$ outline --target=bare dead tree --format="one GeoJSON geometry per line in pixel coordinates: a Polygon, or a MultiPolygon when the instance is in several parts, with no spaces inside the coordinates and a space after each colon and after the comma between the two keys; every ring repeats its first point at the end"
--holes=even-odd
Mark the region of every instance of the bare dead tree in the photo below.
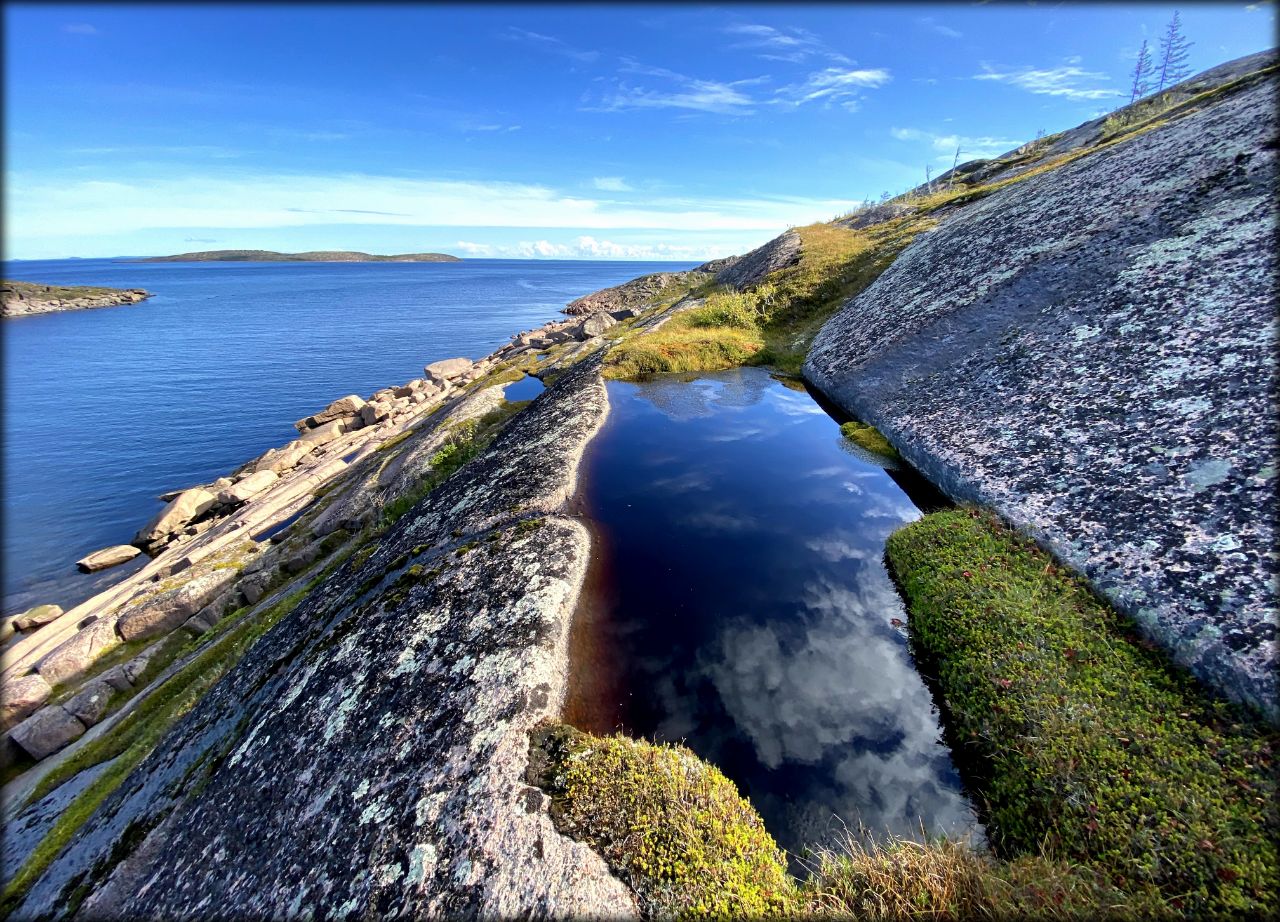
{"type": "Polygon", "coordinates": [[[1182,33],[1179,13],[1175,11],[1164,36],[1161,40],[1161,58],[1156,92],[1161,92],[1168,86],[1173,85],[1190,76],[1191,70],[1187,63],[1189,49],[1193,44],[1187,40],[1182,33]]]}
{"type": "Polygon", "coordinates": [[[1131,92],[1130,105],[1147,94],[1150,89],[1150,79],[1153,67],[1148,42],[1144,39],[1135,64],[1131,92]]]}

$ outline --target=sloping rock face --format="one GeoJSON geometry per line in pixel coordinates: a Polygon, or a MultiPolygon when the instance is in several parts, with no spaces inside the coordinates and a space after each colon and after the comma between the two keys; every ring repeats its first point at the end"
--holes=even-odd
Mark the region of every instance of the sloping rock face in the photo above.
{"type": "Polygon", "coordinates": [[[792,230],[788,230],[775,239],[740,257],[719,272],[715,277],[715,282],[740,290],[746,290],[757,285],[772,273],[795,264],[800,260],[802,242],[799,234],[792,230]]]}
{"type": "Polygon", "coordinates": [[[848,412],[879,427],[906,458],[954,498],[989,504],[1033,534],[1210,685],[1277,718],[1274,520],[1277,440],[1275,371],[1276,79],[1273,75],[1192,115],[996,193],[916,240],[880,278],[823,326],[805,366],[805,376],[848,412]]]}
{"type": "Polygon", "coordinates": [[[279,624],[188,714],[104,804],[28,893],[14,918],[61,916],[72,891],[88,892],[79,914],[95,918],[280,918],[319,912],[330,918],[592,916],[636,915],[635,902],[593,851],[557,834],[548,816],[546,797],[525,782],[529,728],[557,711],[566,685],[568,621],[586,568],[589,538],[582,525],[559,512],[574,488],[580,454],[608,411],[597,359],[578,365],[506,428],[490,447],[400,520],[364,563],[346,563],[279,624]]]}

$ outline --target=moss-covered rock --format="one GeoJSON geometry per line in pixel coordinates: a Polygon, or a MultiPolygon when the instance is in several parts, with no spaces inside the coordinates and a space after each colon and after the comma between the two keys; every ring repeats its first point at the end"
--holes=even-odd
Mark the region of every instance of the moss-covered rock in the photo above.
{"type": "Polygon", "coordinates": [[[754,917],[785,914],[794,909],[794,889],[783,855],[754,809],[720,771],[681,746],[649,744],[620,737],[593,737],[564,725],[546,725],[531,734],[530,780],[552,795],[551,816],[560,832],[590,844],[634,891],[647,915],[662,917],[754,917]]]}
{"type": "Polygon", "coordinates": [[[884,458],[896,461],[901,457],[889,441],[873,426],[855,421],[851,421],[841,425],[840,429],[843,436],[866,451],[884,458]]]}

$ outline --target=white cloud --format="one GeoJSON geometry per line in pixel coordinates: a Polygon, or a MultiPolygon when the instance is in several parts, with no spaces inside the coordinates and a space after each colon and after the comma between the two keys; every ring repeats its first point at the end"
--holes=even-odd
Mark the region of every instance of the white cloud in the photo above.
{"type": "Polygon", "coordinates": [[[1100,72],[1088,71],[1078,66],[1080,58],[1069,58],[1068,63],[1055,68],[1041,69],[1026,67],[1012,71],[1000,72],[983,63],[983,73],[974,75],[973,79],[1005,82],[1035,94],[1065,97],[1074,101],[1093,100],[1124,95],[1119,90],[1096,86],[1099,81],[1106,81],[1110,77],[1100,72]]]}
{"type": "Polygon", "coordinates": [[[492,256],[495,251],[493,246],[486,244],[459,240],[454,245],[455,249],[459,250],[469,256],[476,257],[492,256]]]}
{"type": "Polygon", "coordinates": [[[62,31],[69,34],[86,35],[94,35],[99,34],[99,30],[91,24],[85,23],[69,23],[62,26],[62,31]]]}
{"type": "Polygon", "coordinates": [[[963,37],[963,33],[957,30],[939,22],[933,16],[918,17],[915,22],[922,27],[937,34],[954,39],[958,39],[963,37]]]}
{"type": "Polygon", "coordinates": [[[594,188],[601,191],[618,192],[634,191],[632,187],[624,181],[623,177],[595,177],[592,181],[594,188]]]}
{"type": "Polygon", "coordinates": [[[776,96],[775,101],[797,106],[812,102],[821,101],[827,104],[840,103],[851,111],[855,111],[861,90],[879,88],[892,79],[888,70],[881,68],[852,69],[829,67],[809,75],[804,83],[783,87],[776,96]]]}

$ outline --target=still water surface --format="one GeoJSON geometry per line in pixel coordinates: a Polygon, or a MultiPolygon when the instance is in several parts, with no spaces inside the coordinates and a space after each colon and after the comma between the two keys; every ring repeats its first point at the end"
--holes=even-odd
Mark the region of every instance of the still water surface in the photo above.
{"type": "Polygon", "coordinates": [[[85,577],[74,572],[74,560],[99,547],[126,542],[159,507],[155,494],[221,476],[262,451],[296,436],[291,423],[348,393],[364,394],[420,376],[424,363],[459,355],[477,358],[502,345],[512,334],[547,322],[571,299],[649,272],[687,269],[691,264],[565,261],[475,260],[444,264],[254,263],[134,263],[110,260],[8,262],[4,278],[53,284],[147,288],[155,297],[139,305],[0,320],[3,343],[3,611],[7,613],[39,603],[75,604],[128,571],[128,566],[85,577]]]}
{"type": "Polygon", "coordinates": [[[982,835],[942,738],[936,709],[907,649],[904,609],[883,563],[885,538],[921,512],[896,480],[842,438],[836,422],[804,391],[791,390],[759,369],[743,369],[692,379],[668,378],[640,384],[609,382],[611,416],[587,454],[584,482],[586,511],[598,525],[596,562],[574,627],[574,677],[565,718],[581,728],[684,743],[723,770],[759,810],[779,844],[795,855],[807,845],[828,844],[846,828],[919,837],[922,822],[930,834],[982,835]]]}

